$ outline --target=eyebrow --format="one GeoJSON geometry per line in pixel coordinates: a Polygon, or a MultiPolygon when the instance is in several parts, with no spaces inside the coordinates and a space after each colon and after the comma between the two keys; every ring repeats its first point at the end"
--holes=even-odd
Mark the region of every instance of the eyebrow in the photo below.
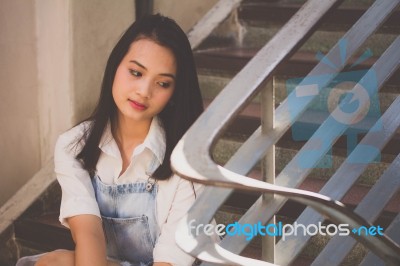
{"type": "MultiPolygon", "coordinates": [[[[173,79],[173,80],[177,80],[176,79],[175,75],[168,73],[161,73],[158,75],[162,76],[169,77],[173,79]]],[[[146,70],[148,69],[142,64],[135,60],[130,60],[129,62],[133,63],[146,70]]]]}

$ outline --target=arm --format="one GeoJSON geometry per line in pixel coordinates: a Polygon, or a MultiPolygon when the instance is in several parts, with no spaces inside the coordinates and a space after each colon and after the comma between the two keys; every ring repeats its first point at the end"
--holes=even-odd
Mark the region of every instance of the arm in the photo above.
{"type": "Polygon", "coordinates": [[[94,191],[89,174],[82,167],[80,163],[75,158],[77,149],[71,147],[71,142],[78,136],[82,134],[80,126],[78,126],[60,136],[57,141],[54,154],[55,170],[57,178],[62,190],[62,196],[60,210],[60,220],[63,225],[70,228],[72,236],[76,245],[75,261],[77,265],[106,265],[105,244],[104,234],[102,228],[99,209],[95,198],[94,191]]]}
{"type": "Polygon", "coordinates": [[[106,254],[106,247],[104,235],[102,228],[101,220],[99,217],[92,215],[76,215],[78,216],[71,217],[67,219],[69,225],[71,230],[72,236],[76,245],[75,250],[75,265],[78,266],[85,265],[103,266],[107,265],[106,254]]]}
{"type": "MultiPolygon", "coordinates": [[[[161,233],[158,239],[153,253],[155,263],[152,266],[160,266],[164,264],[155,264],[158,263],[168,263],[163,265],[185,266],[190,265],[194,262],[194,258],[187,254],[178,247],[175,240],[175,234],[177,225],[182,218],[188,211],[194,202],[195,198],[191,182],[183,179],[177,176],[173,176],[169,182],[173,182],[176,184],[161,192],[164,194],[159,196],[164,199],[171,195],[172,199],[167,215],[166,221],[161,226],[161,233]]],[[[199,195],[203,185],[195,184],[196,194],[199,195]]]]}

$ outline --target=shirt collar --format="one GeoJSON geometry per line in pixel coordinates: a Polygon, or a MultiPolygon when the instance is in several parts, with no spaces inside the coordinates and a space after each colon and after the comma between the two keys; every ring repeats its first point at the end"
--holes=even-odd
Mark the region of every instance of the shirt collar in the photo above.
{"type": "MultiPolygon", "coordinates": [[[[136,147],[131,157],[141,153],[145,148],[149,149],[156,157],[160,164],[163,162],[165,154],[166,146],[166,142],[165,133],[160,121],[158,117],[154,117],[152,120],[149,131],[143,143],[136,147]]],[[[121,158],[120,152],[117,144],[112,135],[111,128],[111,124],[109,121],[101,139],[98,147],[105,153],[109,155],[117,158],[121,158]]]]}
{"type": "Polygon", "coordinates": [[[154,117],[151,124],[149,131],[143,143],[144,147],[150,149],[157,158],[160,163],[161,165],[164,159],[166,148],[166,141],[165,132],[158,117],[154,117]]]}

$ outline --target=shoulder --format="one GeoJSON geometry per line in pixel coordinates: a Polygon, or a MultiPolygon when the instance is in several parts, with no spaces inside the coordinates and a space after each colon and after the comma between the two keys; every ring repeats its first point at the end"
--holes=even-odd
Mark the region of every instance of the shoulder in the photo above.
{"type": "Polygon", "coordinates": [[[85,121],[68,130],[60,135],[59,136],[56,142],[55,149],[55,154],[66,151],[66,149],[71,150],[75,147],[76,148],[82,147],[83,144],[81,140],[84,135],[89,129],[92,123],[91,121],[85,121]]]}
{"type": "Polygon", "coordinates": [[[60,133],[59,139],[64,139],[73,141],[74,139],[82,137],[85,132],[89,129],[92,123],[91,121],[85,121],[77,125],[72,128],[61,134],[60,133]]]}

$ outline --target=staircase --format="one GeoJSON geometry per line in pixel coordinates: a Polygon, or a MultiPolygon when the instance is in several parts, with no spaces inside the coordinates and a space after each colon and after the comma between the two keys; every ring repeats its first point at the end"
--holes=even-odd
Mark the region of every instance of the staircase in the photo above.
{"type": "MultiPolygon", "coordinates": [[[[372,103],[371,110],[388,111],[385,115],[386,123],[392,119],[396,127],[387,144],[381,144],[382,155],[378,163],[370,164],[367,169],[356,171],[362,175],[351,189],[346,188],[354,182],[344,178],[355,174],[349,163],[347,156],[348,147],[363,138],[362,144],[356,151],[359,156],[349,158],[362,161],[367,154],[360,152],[366,143],[380,143],[379,136],[372,137],[373,133],[359,135],[357,140],[343,137],[333,145],[332,167],[306,172],[292,160],[302,148],[302,154],[314,144],[304,143],[301,135],[314,131],[327,117],[326,103],[314,102],[285,134],[288,118],[285,111],[293,108],[300,112],[300,107],[289,104],[293,93],[289,94],[287,90],[293,77],[304,77],[312,69],[314,75],[324,73],[319,71],[327,69],[330,62],[323,55],[336,43],[335,52],[346,58],[342,48],[346,46],[339,40],[346,28],[346,21],[354,23],[370,3],[364,2],[345,2],[337,9],[328,13],[318,25],[318,30],[293,54],[284,41],[293,41],[293,36],[281,34],[278,40],[274,26],[288,14],[293,14],[299,7],[295,1],[243,1],[241,7],[207,40],[199,46],[196,57],[203,82],[212,84],[214,88],[224,88],[175,150],[171,161],[176,171],[191,180],[209,185],[209,189],[186,217],[186,223],[192,219],[196,219],[197,224],[204,224],[223,201],[224,205],[243,206],[246,213],[241,219],[241,223],[261,221],[266,222],[282,203],[281,198],[269,201],[259,197],[263,191],[290,197],[294,195],[308,197],[310,193],[284,190],[292,187],[324,193],[345,203],[348,207],[357,206],[355,212],[377,223],[383,223],[386,218],[396,228],[399,210],[394,210],[391,217],[384,215],[377,221],[364,209],[388,177],[396,180],[399,148],[396,144],[399,137],[397,120],[399,88],[396,79],[397,72],[391,74],[392,78],[384,83],[377,100],[372,103]],[[254,131],[260,124],[258,115],[263,106],[255,95],[259,91],[271,91],[271,86],[275,91],[277,128],[264,129],[261,122],[261,129],[254,131]],[[276,171],[278,187],[273,187],[261,182],[252,181],[245,176],[260,180],[260,165],[258,161],[272,144],[276,144],[276,171]],[[250,209],[244,203],[247,196],[258,200],[250,209]],[[337,22],[331,17],[348,18],[349,14],[354,14],[353,18],[337,22]],[[363,203],[359,204],[363,194],[373,185],[363,203]],[[260,51],[256,39],[261,38],[260,46],[270,40],[260,51]],[[272,80],[272,85],[263,83],[264,78],[272,80]],[[282,59],[285,52],[290,56],[288,60],[282,59]],[[242,192],[240,197],[238,190],[253,191],[249,193],[242,192]],[[262,62],[268,70],[261,70],[262,62]],[[251,41],[246,41],[248,36],[252,36],[251,41]],[[247,134],[244,130],[252,127],[247,134]],[[319,60],[318,68],[313,68],[319,60]],[[249,64],[242,68],[250,58],[249,64]],[[207,157],[211,150],[213,156],[207,157]],[[293,137],[301,140],[294,142],[293,137]],[[306,129],[301,134],[299,129],[306,129]],[[224,199],[231,194],[227,201],[224,199]]],[[[216,246],[204,234],[199,236],[186,234],[189,226],[182,221],[178,243],[189,253],[210,262],[240,265],[268,265],[236,256],[247,244],[243,237],[226,237],[221,245],[216,246]]],[[[375,34],[369,37],[353,61],[349,60],[344,72],[375,65],[375,69],[381,69],[389,57],[385,55],[377,59],[390,43],[397,39],[389,54],[394,54],[398,45],[398,30],[388,25],[398,20],[397,10],[375,34]],[[362,53],[368,46],[376,57],[367,61],[362,53]]],[[[307,254],[311,260],[318,255],[313,265],[326,265],[329,252],[319,252],[328,239],[314,239],[307,243],[317,242],[317,250],[299,255],[299,247],[309,239],[294,239],[287,245],[278,241],[276,263],[299,265],[295,259],[307,254]]],[[[378,20],[377,12],[372,16],[370,11],[393,10],[381,7],[384,1],[377,1],[363,18],[364,28],[346,35],[353,42],[362,38],[359,33],[363,33],[378,20]]],[[[328,251],[336,250],[330,265],[336,265],[346,250],[338,251],[342,244],[335,240],[328,245],[328,251]]],[[[319,5],[328,3],[315,1],[300,13],[293,21],[302,22],[306,20],[302,15],[310,15],[313,8],[323,10],[319,5]]],[[[398,194],[397,187],[390,202],[370,209],[370,214],[378,209],[388,211],[389,204],[397,205],[398,194]]],[[[352,265],[360,263],[364,256],[357,255],[344,262],[352,265]]],[[[344,133],[349,136],[369,126],[351,127],[344,133]]],[[[204,85],[206,98],[213,98],[216,90],[204,85]]],[[[329,135],[335,127],[328,128],[329,122],[319,131],[329,135]]],[[[299,219],[303,221],[314,215],[308,209],[299,219]]],[[[331,206],[328,202],[322,203],[323,199],[314,194],[322,206],[331,206]]],[[[333,82],[342,86],[336,90],[348,90],[339,80],[333,82]]],[[[285,27],[285,33],[297,34],[292,28],[285,27]]],[[[277,214],[282,214],[285,208],[293,204],[289,201],[277,214]]],[[[299,32],[304,24],[293,24],[299,32]]],[[[393,238],[399,231],[388,230],[388,234],[394,233],[393,238]]],[[[330,213],[320,206],[319,212],[330,213]]],[[[245,249],[242,254],[255,254],[245,249]]],[[[396,56],[397,62],[390,71],[396,68],[399,60],[396,56]]],[[[240,214],[232,220],[239,220],[240,214]]],[[[346,240],[346,247],[351,247],[346,240]]],[[[373,120],[365,123],[372,124],[373,120]]],[[[228,212],[227,219],[231,217],[228,212]]]]}
{"type": "MultiPolygon", "coordinates": [[[[195,50],[195,58],[206,106],[213,99],[259,50],[302,5],[306,1],[296,0],[266,1],[248,0],[242,2],[236,11],[195,50]]],[[[344,1],[341,5],[326,16],[316,32],[311,37],[286,63],[278,68],[274,76],[275,103],[277,107],[287,96],[286,82],[291,79],[306,76],[319,61],[316,57],[317,52],[326,53],[361,16],[373,1],[344,1]]],[[[259,98],[255,98],[251,104],[235,119],[218,142],[212,155],[218,164],[224,165],[241,145],[261,124],[260,118],[261,110],[259,98]]],[[[398,134],[383,149],[380,162],[370,166],[341,201],[351,208],[355,208],[371,187],[400,151],[400,130],[398,134]]],[[[350,69],[353,70],[368,69],[399,34],[400,26],[400,11],[398,8],[376,33],[372,35],[360,49],[360,54],[367,49],[371,49],[373,57],[350,69]]],[[[345,159],[347,151],[347,137],[341,137],[333,146],[333,168],[314,169],[299,188],[317,193],[345,159]]],[[[228,199],[217,215],[217,223],[232,223],[238,221],[242,215],[258,198],[261,194],[236,190],[228,199]]],[[[303,145],[306,141],[294,141],[290,129],[276,144],[276,176],[303,145]]],[[[400,93],[400,70],[398,70],[380,91],[378,106],[383,113],[400,93]]],[[[309,265],[327,242],[326,238],[316,235],[292,265],[309,265]]],[[[288,201],[278,213],[277,220],[286,223],[293,222],[306,207],[293,201],[288,201]]],[[[400,192],[385,208],[376,223],[386,228],[400,211],[400,192]]],[[[261,240],[256,237],[243,252],[243,256],[261,259],[261,240]]],[[[343,263],[343,265],[358,265],[367,250],[359,244],[343,263]]],[[[313,129],[319,126],[319,121],[304,117],[297,126],[313,129]]],[[[248,176],[261,180],[261,168],[259,164],[248,176]]],[[[325,112],[314,107],[315,112],[325,112]]]]}
{"type": "MultiPolygon", "coordinates": [[[[230,16],[211,33],[194,51],[205,107],[209,104],[235,75],[282,26],[303,4],[303,0],[244,0],[230,16]]],[[[13,265],[18,257],[61,248],[72,249],[74,245],[69,232],[58,223],[58,208],[60,200],[60,189],[57,183],[53,183],[49,188],[13,225],[12,231],[1,235],[8,249],[6,253],[1,250],[0,265],[13,265]]],[[[275,71],[272,85],[275,91],[275,103],[277,107],[288,95],[287,87],[290,81],[307,75],[319,61],[315,56],[319,52],[325,54],[357,20],[373,2],[368,0],[356,1],[347,0],[328,14],[308,41],[282,65],[275,71]]],[[[241,145],[260,125],[260,100],[256,97],[248,107],[227,127],[212,153],[217,164],[224,165],[241,145]]],[[[400,130],[385,147],[378,162],[370,165],[357,182],[344,197],[342,202],[353,210],[367,193],[378,177],[382,175],[389,165],[400,152],[400,130]]],[[[369,48],[374,56],[353,67],[347,66],[344,71],[364,70],[370,67],[400,32],[400,10],[397,8],[377,32],[371,36],[359,51],[359,55],[369,48]]],[[[301,189],[318,192],[346,158],[348,141],[344,136],[332,148],[332,167],[314,169],[301,185],[301,189]]],[[[229,223],[237,221],[259,197],[260,193],[235,190],[215,216],[218,223],[229,223]]],[[[276,145],[276,176],[282,170],[304,144],[306,139],[295,141],[296,129],[287,131],[276,145]]],[[[379,93],[379,101],[373,103],[375,108],[383,113],[400,94],[400,69],[386,83],[379,93]]],[[[329,239],[316,235],[291,265],[310,265],[329,239]]],[[[315,103],[295,125],[299,128],[304,128],[312,132],[317,128],[328,111],[315,103]]],[[[387,204],[376,222],[385,229],[400,211],[400,192],[387,204]]],[[[293,201],[287,201],[277,214],[277,221],[292,223],[306,207],[293,201]]],[[[261,259],[261,240],[256,237],[242,253],[244,256],[261,259]]],[[[359,244],[342,265],[355,265],[360,263],[367,250],[359,244]]],[[[250,177],[261,180],[261,168],[259,164],[250,172],[250,177]]],[[[359,135],[358,139],[362,138],[364,133],[359,135]]],[[[351,62],[356,63],[357,57],[351,62]]]]}

